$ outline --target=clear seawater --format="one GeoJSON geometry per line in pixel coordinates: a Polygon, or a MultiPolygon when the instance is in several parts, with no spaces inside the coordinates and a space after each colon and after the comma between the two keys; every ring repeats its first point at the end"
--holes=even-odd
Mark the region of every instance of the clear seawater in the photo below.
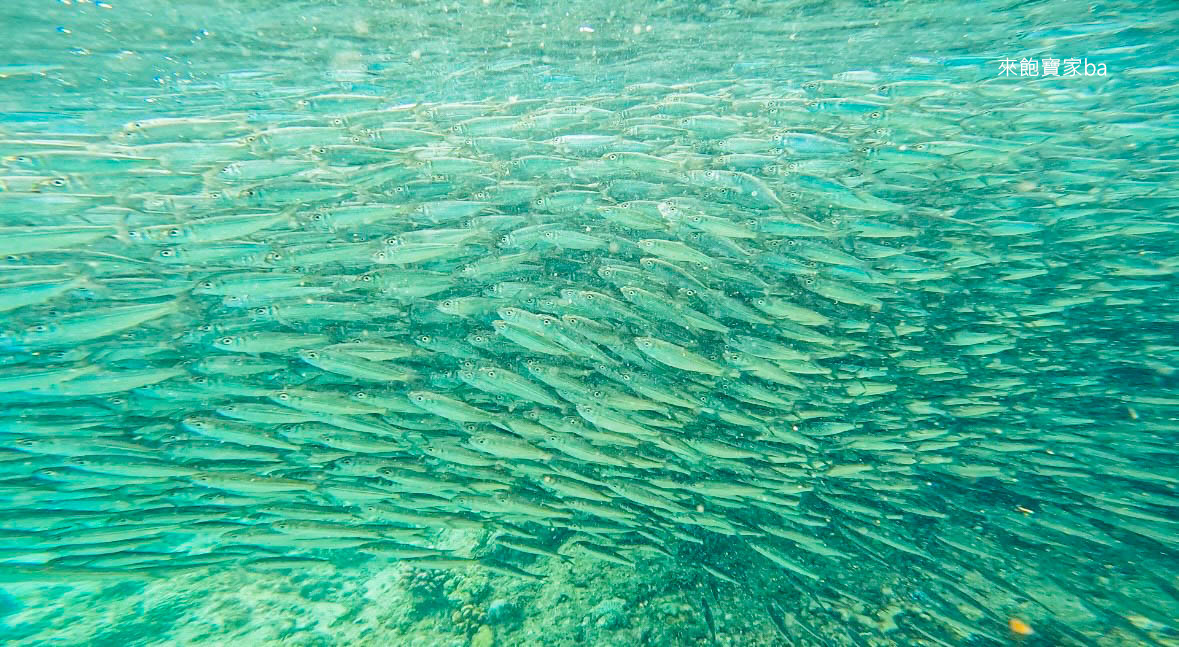
{"type": "Polygon", "coordinates": [[[1179,646],[1179,156],[1179,6],[1165,2],[732,1],[548,2],[15,0],[0,9],[0,644],[30,646],[235,645],[512,646],[1179,646]]]}

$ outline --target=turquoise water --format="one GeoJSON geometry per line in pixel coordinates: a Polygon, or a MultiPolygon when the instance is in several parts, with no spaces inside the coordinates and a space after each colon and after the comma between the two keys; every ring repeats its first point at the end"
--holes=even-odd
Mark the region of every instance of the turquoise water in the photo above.
{"type": "Polygon", "coordinates": [[[1175,7],[1167,3],[607,2],[341,2],[313,3],[12,2],[0,9],[0,542],[0,639],[14,645],[810,646],[1179,645],[1177,234],[1175,7]]]}

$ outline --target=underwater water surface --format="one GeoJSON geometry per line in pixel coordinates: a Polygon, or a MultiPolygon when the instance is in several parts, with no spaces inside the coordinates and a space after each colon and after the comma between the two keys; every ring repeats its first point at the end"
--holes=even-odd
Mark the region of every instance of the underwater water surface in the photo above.
{"type": "Polygon", "coordinates": [[[28,646],[251,645],[447,647],[1179,646],[1179,64],[1179,6],[1146,2],[599,1],[15,1],[0,9],[0,644],[28,646]]]}

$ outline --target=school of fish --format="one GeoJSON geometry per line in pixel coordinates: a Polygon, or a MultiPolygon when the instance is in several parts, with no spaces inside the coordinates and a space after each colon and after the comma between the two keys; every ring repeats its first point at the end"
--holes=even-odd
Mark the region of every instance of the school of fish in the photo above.
{"type": "MultiPolygon", "coordinates": [[[[1174,96],[1131,107],[1063,87],[894,80],[857,70],[787,86],[731,77],[682,84],[635,83],[622,92],[483,101],[395,103],[379,95],[328,90],[272,100],[277,119],[254,121],[239,113],[143,118],[105,132],[35,136],[0,128],[0,579],[18,581],[152,578],[227,565],[296,568],[359,553],[427,568],[485,568],[519,577],[539,577],[510,556],[584,554],[631,568],[644,551],[677,556],[682,546],[722,540],[757,568],[780,569],[802,589],[824,590],[824,571],[860,563],[905,564],[926,574],[929,616],[906,625],[930,641],[937,626],[1002,641],[962,616],[963,605],[1004,624],[971,583],[1014,589],[1000,565],[1057,563],[1037,576],[1067,591],[1066,573],[1102,559],[1132,564],[1155,584],[1150,603],[1113,592],[1074,591],[1092,615],[1151,644],[1179,608],[1179,377],[1179,265],[1174,96]],[[437,531],[481,530],[504,551],[479,560],[435,548],[437,531]]],[[[1086,627],[1054,626],[1060,644],[1097,644],[1086,627]]],[[[705,561],[685,564],[733,584],[742,576],[705,561]]],[[[778,628],[797,641],[800,620],[778,628]]]]}

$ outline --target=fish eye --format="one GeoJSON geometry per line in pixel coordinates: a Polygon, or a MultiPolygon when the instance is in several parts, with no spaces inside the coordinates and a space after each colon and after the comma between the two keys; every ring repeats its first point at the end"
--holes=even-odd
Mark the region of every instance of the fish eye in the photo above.
{"type": "Polygon", "coordinates": [[[361,280],[365,282],[372,282],[374,278],[370,275],[366,275],[361,276],[361,280]]]}
{"type": "Polygon", "coordinates": [[[924,150],[927,148],[926,144],[922,143],[917,143],[919,144],[914,145],[914,149],[919,150],[924,150]]]}
{"type": "Polygon", "coordinates": [[[611,153],[607,155],[607,159],[611,161],[616,161],[619,157],[617,153],[611,153]]]}
{"type": "Polygon", "coordinates": [[[428,335],[422,335],[418,337],[419,341],[423,343],[428,343],[431,341],[431,337],[428,335]]]}
{"type": "Polygon", "coordinates": [[[257,141],[258,137],[254,135],[249,135],[245,137],[245,142],[248,143],[253,143],[257,141]]]}
{"type": "Polygon", "coordinates": [[[223,345],[229,345],[233,343],[233,338],[231,337],[224,337],[220,339],[217,342],[223,345]]]}
{"type": "Polygon", "coordinates": [[[173,227],[175,228],[171,228],[167,231],[167,235],[174,238],[179,237],[182,233],[182,229],[173,227]]]}
{"type": "Polygon", "coordinates": [[[222,195],[221,192],[217,191],[212,191],[214,192],[210,192],[209,196],[214,199],[220,199],[222,195]]]}
{"type": "Polygon", "coordinates": [[[808,286],[812,286],[815,282],[813,277],[807,277],[803,279],[803,283],[808,286]]]}
{"type": "Polygon", "coordinates": [[[306,351],[304,356],[312,359],[315,359],[319,357],[319,353],[315,351],[306,351]]]}
{"type": "Polygon", "coordinates": [[[40,333],[47,332],[49,329],[47,325],[43,324],[39,324],[32,327],[32,331],[40,333]]]}
{"type": "Polygon", "coordinates": [[[387,258],[387,253],[383,251],[379,251],[374,254],[374,258],[378,260],[383,260],[387,258]]]}
{"type": "Polygon", "coordinates": [[[170,258],[175,256],[176,252],[172,249],[164,249],[159,251],[159,257],[170,258]]]}
{"type": "Polygon", "coordinates": [[[284,392],[279,392],[276,397],[280,400],[284,401],[288,401],[290,400],[290,396],[288,393],[284,392]]]}
{"type": "Polygon", "coordinates": [[[873,119],[877,119],[881,117],[882,113],[879,111],[872,111],[874,112],[870,113],[869,117],[873,119]]]}
{"type": "Polygon", "coordinates": [[[424,402],[426,398],[422,395],[418,394],[413,396],[414,401],[419,402],[424,402]]]}
{"type": "Polygon", "coordinates": [[[64,179],[58,178],[54,178],[50,183],[54,186],[59,187],[64,186],[66,183],[64,179]]]}
{"type": "Polygon", "coordinates": [[[214,287],[214,285],[212,281],[211,281],[205,280],[207,281],[202,281],[199,285],[199,287],[206,289],[210,289],[214,287]]]}
{"type": "Polygon", "coordinates": [[[363,391],[359,391],[352,395],[355,399],[362,400],[366,399],[369,397],[367,393],[363,391]]]}

